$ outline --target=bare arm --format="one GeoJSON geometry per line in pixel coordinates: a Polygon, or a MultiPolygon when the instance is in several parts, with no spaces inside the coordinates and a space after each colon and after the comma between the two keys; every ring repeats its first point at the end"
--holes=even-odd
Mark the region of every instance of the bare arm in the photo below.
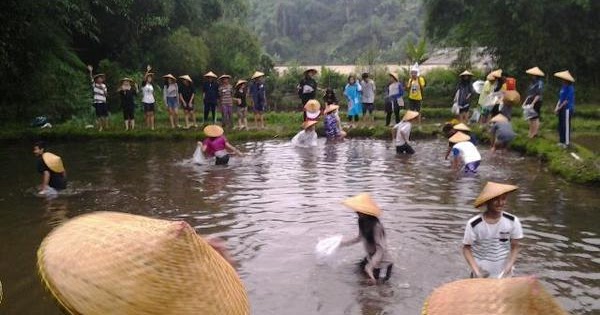
{"type": "Polygon", "coordinates": [[[448,147],[447,152],[446,150],[445,160],[447,160],[452,149],[451,147],[448,147]]]}
{"type": "Polygon", "coordinates": [[[193,102],[195,97],[195,93],[191,93],[193,94],[191,95],[189,104],[191,105],[193,102]]]}
{"type": "Polygon", "coordinates": [[[459,169],[459,161],[458,156],[457,158],[456,156],[452,158],[452,169],[456,171],[459,169]]]}
{"type": "Polygon", "coordinates": [[[40,188],[40,190],[44,190],[48,187],[50,178],[50,172],[48,171],[44,171],[42,177],[42,182],[40,188]]]}
{"type": "Polygon", "coordinates": [[[360,235],[358,235],[355,237],[350,239],[346,239],[341,242],[340,245],[341,246],[343,247],[355,244],[359,242],[360,242],[360,235]]]}
{"type": "Polygon", "coordinates": [[[395,140],[396,138],[396,129],[394,128],[392,128],[391,132],[392,136],[392,140],[395,140]]]}
{"type": "Polygon", "coordinates": [[[469,266],[476,277],[480,278],[481,276],[481,272],[473,256],[472,252],[471,245],[463,245],[463,254],[469,266]]]}
{"type": "Polygon", "coordinates": [[[511,248],[510,255],[508,259],[507,263],[503,271],[503,275],[510,275],[510,274],[515,263],[519,253],[520,253],[521,248],[519,239],[512,239],[511,242],[511,248]]]}
{"type": "Polygon", "coordinates": [[[228,142],[227,141],[225,145],[228,150],[233,152],[238,155],[243,155],[243,153],[233,146],[228,142]]]}

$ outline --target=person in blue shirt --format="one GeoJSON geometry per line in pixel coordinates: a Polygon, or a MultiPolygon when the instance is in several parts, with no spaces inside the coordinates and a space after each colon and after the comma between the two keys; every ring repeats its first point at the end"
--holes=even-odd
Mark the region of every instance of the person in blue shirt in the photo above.
{"type": "Polygon", "coordinates": [[[202,91],[204,95],[203,104],[204,102],[204,124],[216,124],[216,109],[218,101],[219,93],[219,85],[217,81],[216,82],[217,75],[211,71],[204,75],[205,80],[202,85],[202,91]],[[212,116],[212,122],[209,122],[208,120],[209,112],[212,116]]]}
{"type": "Polygon", "coordinates": [[[568,70],[555,73],[554,76],[562,80],[563,84],[559,93],[559,99],[554,111],[558,115],[559,121],[558,127],[559,137],[559,146],[566,148],[570,143],[570,139],[571,119],[574,112],[575,102],[575,90],[573,84],[575,80],[568,70]]]}
{"type": "Polygon", "coordinates": [[[265,74],[261,72],[257,71],[252,75],[251,80],[253,81],[250,87],[249,91],[251,95],[252,99],[254,114],[254,119],[256,127],[260,129],[265,129],[264,116],[264,112],[266,108],[266,93],[264,79],[265,74]]]}

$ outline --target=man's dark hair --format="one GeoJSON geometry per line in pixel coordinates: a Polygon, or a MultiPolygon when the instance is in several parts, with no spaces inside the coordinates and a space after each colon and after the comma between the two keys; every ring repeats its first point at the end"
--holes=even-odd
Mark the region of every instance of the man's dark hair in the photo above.
{"type": "Polygon", "coordinates": [[[46,147],[46,142],[44,141],[37,141],[34,143],[34,147],[37,147],[41,149],[45,149],[46,147]]]}
{"type": "Polygon", "coordinates": [[[369,77],[369,73],[363,73],[362,76],[363,79],[367,79],[369,77]]]}

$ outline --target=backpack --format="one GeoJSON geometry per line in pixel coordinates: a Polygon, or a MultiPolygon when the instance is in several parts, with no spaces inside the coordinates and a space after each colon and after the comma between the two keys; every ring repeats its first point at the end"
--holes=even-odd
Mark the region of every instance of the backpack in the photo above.
{"type": "Polygon", "coordinates": [[[506,84],[506,89],[509,90],[516,90],[516,79],[512,77],[507,77],[505,82],[506,84]]]}

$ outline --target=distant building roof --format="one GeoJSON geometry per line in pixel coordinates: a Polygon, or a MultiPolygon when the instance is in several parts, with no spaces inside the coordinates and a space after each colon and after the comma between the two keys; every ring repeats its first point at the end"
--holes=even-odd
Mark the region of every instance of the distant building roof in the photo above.
{"type": "MultiPolygon", "coordinates": [[[[458,57],[458,55],[461,48],[453,47],[447,47],[434,50],[430,55],[428,60],[422,64],[425,65],[450,66],[458,57]]],[[[471,63],[473,67],[482,68],[491,67],[493,64],[493,59],[491,55],[486,52],[484,47],[473,48],[471,55],[471,63]]]]}

